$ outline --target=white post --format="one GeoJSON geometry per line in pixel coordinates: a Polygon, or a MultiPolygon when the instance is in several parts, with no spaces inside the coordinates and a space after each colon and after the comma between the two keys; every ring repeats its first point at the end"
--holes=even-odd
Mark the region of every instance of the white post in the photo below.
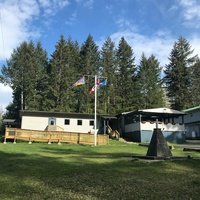
{"type": "Polygon", "coordinates": [[[97,144],[97,111],[96,113],[97,107],[97,75],[95,75],[95,86],[94,84],[95,88],[93,89],[95,89],[94,93],[95,91],[95,106],[94,121],[94,146],[98,145],[97,144]]]}

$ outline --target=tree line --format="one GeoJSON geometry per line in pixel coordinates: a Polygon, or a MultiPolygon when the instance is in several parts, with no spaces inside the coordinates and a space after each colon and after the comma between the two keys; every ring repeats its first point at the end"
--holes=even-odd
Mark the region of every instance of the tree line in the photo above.
{"type": "Polygon", "coordinates": [[[6,117],[18,119],[20,110],[51,111],[58,112],[94,113],[94,95],[90,95],[89,91],[94,84],[94,78],[91,76],[85,76],[85,84],[78,87],[72,87],[73,84],[84,75],[96,75],[107,78],[107,86],[98,89],[98,103],[97,108],[99,113],[117,114],[123,112],[139,109],[152,108],[167,106],[179,110],[193,106],[199,105],[200,95],[200,84],[199,80],[200,68],[200,61],[198,56],[193,56],[193,51],[190,44],[185,38],[181,37],[174,43],[169,58],[169,63],[165,66],[161,67],[157,58],[153,55],[148,57],[143,53],[139,64],[135,64],[134,51],[123,36],[120,40],[117,47],[109,36],[105,41],[100,50],[95,42],[92,35],[88,35],[84,43],[80,45],[77,41],[72,40],[70,37],[66,39],[61,35],[50,58],[47,53],[40,42],[35,43],[31,41],[22,43],[12,52],[11,56],[1,70],[0,82],[9,85],[13,90],[13,102],[7,106],[7,110],[6,117]],[[163,70],[165,75],[160,76],[163,70]]]}

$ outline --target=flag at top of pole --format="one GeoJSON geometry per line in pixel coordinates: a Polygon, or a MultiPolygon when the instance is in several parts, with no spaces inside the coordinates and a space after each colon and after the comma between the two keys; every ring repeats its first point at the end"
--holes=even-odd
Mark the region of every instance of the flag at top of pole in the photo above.
{"type": "MultiPolygon", "coordinates": [[[[101,86],[106,86],[107,84],[107,79],[104,79],[100,81],[100,79],[97,79],[96,83],[96,87],[99,88],[101,86]]],[[[95,91],[95,84],[91,89],[89,93],[90,95],[94,93],[95,91]]]]}
{"type": "Polygon", "coordinates": [[[73,87],[77,87],[85,84],[85,77],[84,76],[81,78],[73,84],[73,87]]]}
{"type": "Polygon", "coordinates": [[[107,79],[104,79],[100,81],[99,86],[106,86],[107,84],[107,79]]]}

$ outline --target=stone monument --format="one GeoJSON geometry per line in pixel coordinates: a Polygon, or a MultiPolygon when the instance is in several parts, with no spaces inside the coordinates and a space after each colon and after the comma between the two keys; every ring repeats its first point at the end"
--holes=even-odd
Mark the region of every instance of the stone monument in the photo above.
{"type": "Polygon", "coordinates": [[[158,128],[158,124],[157,124],[155,129],[154,129],[153,133],[148,149],[146,156],[150,158],[159,159],[168,159],[172,157],[172,154],[165,138],[164,137],[162,132],[161,129],[158,128]]]}

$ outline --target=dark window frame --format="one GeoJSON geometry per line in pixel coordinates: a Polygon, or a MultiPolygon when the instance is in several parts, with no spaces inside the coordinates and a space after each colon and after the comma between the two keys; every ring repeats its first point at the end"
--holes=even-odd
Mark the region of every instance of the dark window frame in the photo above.
{"type": "Polygon", "coordinates": [[[90,126],[94,126],[94,120],[90,120],[89,123],[90,126]]]}
{"type": "Polygon", "coordinates": [[[82,126],[82,120],[77,120],[77,124],[78,126],[82,126]]]}
{"type": "Polygon", "coordinates": [[[65,119],[64,121],[64,125],[70,125],[70,119],[65,119]]]}

